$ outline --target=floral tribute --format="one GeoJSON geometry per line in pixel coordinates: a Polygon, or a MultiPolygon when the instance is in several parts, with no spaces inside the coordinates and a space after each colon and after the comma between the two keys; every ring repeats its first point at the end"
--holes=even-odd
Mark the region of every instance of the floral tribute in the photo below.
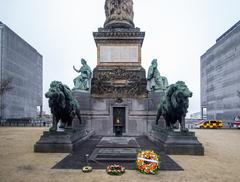
{"type": "Polygon", "coordinates": [[[159,163],[160,159],[159,155],[158,155],[152,151],[146,150],[147,151],[142,151],[137,154],[137,161],[136,159],[137,170],[144,174],[156,174],[158,170],[159,166],[160,167],[159,163]]]}
{"type": "Polygon", "coordinates": [[[92,167],[90,166],[84,166],[82,169],[83,172],[86,173],[92,172],[92,167]]]}
{"type": "Polygon", "coordinates": [[[115,164],[107,166],[106,172],[111,175],[123,175],[121,174],[125,173],[125,167],[124,167],[120,165],[115,164]]]}

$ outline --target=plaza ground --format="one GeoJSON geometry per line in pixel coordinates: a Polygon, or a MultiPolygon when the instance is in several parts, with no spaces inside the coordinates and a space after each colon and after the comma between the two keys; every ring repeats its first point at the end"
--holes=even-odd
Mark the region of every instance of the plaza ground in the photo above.
{"type": "Polygon", "coordinates": [[[166,182],[174,181],[183,182],[187,181],[191,182],[200,181],[214,181],[219,182],[224,181],[229,182],[240,181],[240,175],[239,171],[240,167],[240,130],[228,130],[224,129],[212,130],[205,130],[203,129],[195,130],[197,136],[200,142],[202,142],[205,148],[205,156],[183,156],[171,155],[170,157],[178,163],[185,171],[159,171],[157,175],[144,175],[134,170],[127,170],[125,174],[121,176],[111,176],[106,174],[105,170],[95,170],[91,173],[86,174],[78,170],[62,170],[50,169],[56,164],[69,154],[49,154],[33,153],[33,146],[46,128],[14,128],[0,127],[0,182],[8,182],[12,181],[17,182],[46,182],[50,181],[57,182],[69,182],[73,181],[80,182],[118,182],[130,182],[147,181],[151,182],[156,181],[166,182]]]}

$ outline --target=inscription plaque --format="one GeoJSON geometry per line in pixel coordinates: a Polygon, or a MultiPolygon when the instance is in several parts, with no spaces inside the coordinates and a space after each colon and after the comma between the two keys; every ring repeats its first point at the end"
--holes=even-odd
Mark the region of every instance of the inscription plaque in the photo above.
{"type": "Polygon", "coordinates": [[[100,63],[137,63],[138,61],[138,46],[100,46],[100,63]]]}

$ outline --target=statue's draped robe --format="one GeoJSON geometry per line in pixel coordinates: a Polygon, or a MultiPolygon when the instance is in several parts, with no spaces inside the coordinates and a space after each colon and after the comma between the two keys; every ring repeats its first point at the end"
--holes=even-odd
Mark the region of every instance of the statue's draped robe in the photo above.
{"type": "Polygon", "coordinates": [[[163,89],[163,83],[162,79],[160,75],[160,73],[157,68],[155,68],[152,66],[150,66],[148,71],[147,80],[147,89],[148,91],[155,90],[163,89]]]}
{"type": "Polygon", "coordinates": [[[91,82],[90,84],[90,82],[92,73],[90,67],[86,64],[82,66],[78,72],[81,74],[78,77],[74,79],[74,83],[75,89],[85,90],[89,90],[91,82]]]}

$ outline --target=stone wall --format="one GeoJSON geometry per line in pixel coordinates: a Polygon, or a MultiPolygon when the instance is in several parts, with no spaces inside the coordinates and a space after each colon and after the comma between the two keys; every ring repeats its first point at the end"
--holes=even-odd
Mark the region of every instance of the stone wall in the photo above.
{"type": "Polygon", "coordinates": [[[157,108],[163,93],[161,92],[152,93],[146,98],[123,98],[119,100],[118,98],[101,98],[91,97],[91,93],[80,91],[73,91],[74,96],[76,97],[79,102],[81,111],[81,117],[84,124],[89,130],[94,130],[97,135],[112,136],[116,135],[113,130],[113,109],[116,107],[124,107],[126,112],[125,131],[122,135],[131,136],[138,136],[145,135],[152,130],[152,127],[155,123],[157,108]]]}

